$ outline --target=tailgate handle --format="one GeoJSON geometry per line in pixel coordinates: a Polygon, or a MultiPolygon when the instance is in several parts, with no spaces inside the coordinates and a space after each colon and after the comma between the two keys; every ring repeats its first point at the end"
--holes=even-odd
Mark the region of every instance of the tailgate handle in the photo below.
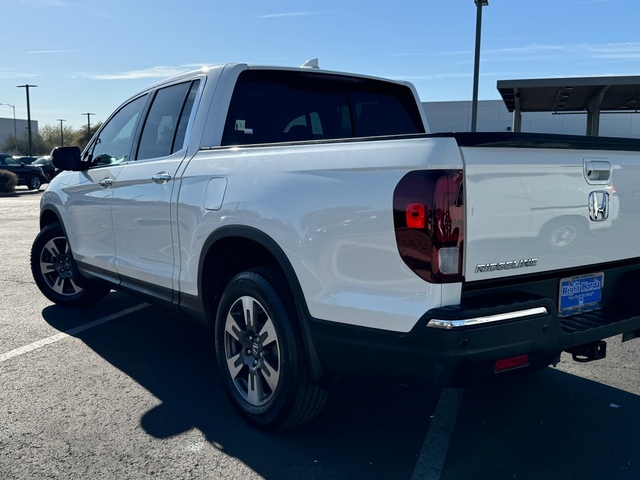
{"type": "Polygon", "coordinates": [[[600,159],[584,159],[584,173],[586,180],[589,184],[605,184],[609,183],[611,172],[611,165],[609,161],[600,159]]]}

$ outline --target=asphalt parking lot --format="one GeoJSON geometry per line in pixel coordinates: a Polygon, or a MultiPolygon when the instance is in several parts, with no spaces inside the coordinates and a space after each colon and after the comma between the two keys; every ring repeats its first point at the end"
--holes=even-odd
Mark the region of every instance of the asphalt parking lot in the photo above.
{"type": "Polygon", "coordinates": [[[640,479],[637,448],[640,444],[640,339],[622,344],[619,338],[609,339],[607,359],[579,365],[565,356],[559,366],[512,381],[465,389],[444,389],[358,382],[333,393],[327,409],[317,419],[299,428],[277,433],[266,433],[250,428],[235,414],[223,391],[213,353],[213,342],[209,332],[132,297],[114,292],[92,307],[77,310],[55,306],[39,293],[31,277],[28,257],[31,242],[38,231],[38,203],[41,193],[18,189],[16,195],[0,197],[0,251],[4,252],[0,292],[0,479],[250,479],[515,479],[640,479]]]}

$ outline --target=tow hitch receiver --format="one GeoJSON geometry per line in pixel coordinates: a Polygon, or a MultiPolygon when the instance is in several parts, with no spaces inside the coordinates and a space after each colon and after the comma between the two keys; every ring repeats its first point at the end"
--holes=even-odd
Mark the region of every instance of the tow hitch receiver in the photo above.
{"type": "Polygon", "coordinates": [[[574,361],[583,363],[589,361],[602,359],[606,357],[606,341],[598,341],[589,344],[583,345],[567,350],[568,353],[571,353],[574,361]]]}

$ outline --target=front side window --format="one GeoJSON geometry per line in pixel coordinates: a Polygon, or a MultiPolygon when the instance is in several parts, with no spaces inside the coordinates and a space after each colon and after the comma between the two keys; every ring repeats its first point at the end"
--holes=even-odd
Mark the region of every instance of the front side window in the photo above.
{"type": "Polygon", "coordinates": [[[147,97],[146,95],[142,95],[124,106],[108,120],[101,130],[98,137],[89,151],[91,155],[91,166],[95,167],[120,163],[128,160],[132,148],[133,140],[138,120],[145,105],[147,97]]]}
{"type": "Polygon", "coordinates": [[[199,81],[195,81],[174,85],[158,90],[145,121],[136,158],[138,160],[168,156],[183,147],[187,125],[198,89],[199,81]]]}

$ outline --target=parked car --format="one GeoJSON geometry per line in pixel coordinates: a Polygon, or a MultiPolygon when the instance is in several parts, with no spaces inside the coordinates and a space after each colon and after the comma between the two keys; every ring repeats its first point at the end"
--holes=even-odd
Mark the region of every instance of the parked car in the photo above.
{"type": "Polygon", "coordinates": [[[0,170],[6,170],[15,173],[18,177],[18,186],[27,186],[29,189],[36,190],[40,189],[41,185],[46,182],[46,177],[44,171],[38,166],[27,165],[14,159],[11,155],[5,154],[0,154],[0,170]]]}
{"type": "Polygon", "coordinates": [[[26,165],[29,165],[36,161],[38,157],[26,156],[13,156],[13,159],[17,161],[26,165]]]}
{"type": "Polygon", "coordinates": [[[47,155],[48,156],[43,156],[36,159],[31,165],[40,167],[43,170],[45,177],[47,183],[51,181],[60,171],[54,167],[51,162],[51,156],[47,155]]]}

